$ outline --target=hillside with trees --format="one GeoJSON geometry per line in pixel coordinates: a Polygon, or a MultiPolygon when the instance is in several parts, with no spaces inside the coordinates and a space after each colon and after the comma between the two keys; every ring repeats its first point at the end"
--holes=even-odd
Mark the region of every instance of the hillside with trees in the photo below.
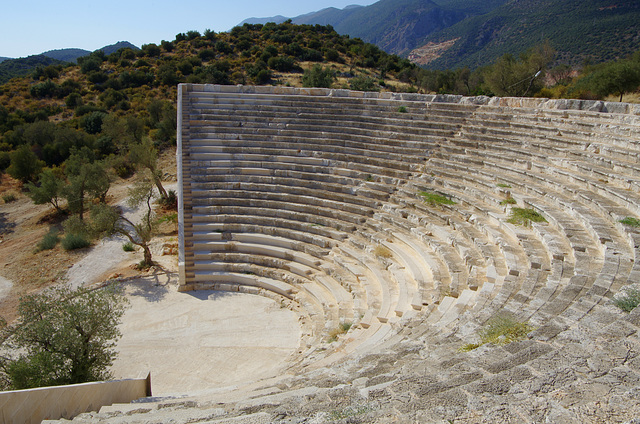
{"type": "Polygon", "coordinates": [[[423,40],[422,44],[432,43],[436,44],[451,40],[456,40],[452,47],[426,65],[432,69],[442,69],[464,67],[476,68],[492,62],[504,54],[522,51],[547,41],[558,51],[557,62],[576,66],[586,61],[597,63],[619,59],[630,55],[637,49],[640,42],[640,4],[636,2],[599,0],[532,0],[528,1],[509,1],[485,14],[469,18],[441,31],[431,34],[423,40]]]}
{"type": "MultiPolygon", "coordinates": [[[[291,18],[294,23],[333,25],[338,33],[358,37],[367,42],[373,43],[387,52],[411,58],[415,63],[439,70],[467,67],[473,69],[491,64],[504,54],[521,52],[547,41],[558,51],[557,63],[576,65],[585,62],[598,63],[623,58],[636,50],[640,42],[640,8],[639,2],[608,0],[432,0],[381,0],[367,7],[348,7],[342,10],[331,8],[291,18]]],[[[251,22],[266,22],[273,18],[255,19],[251,22]]]]}

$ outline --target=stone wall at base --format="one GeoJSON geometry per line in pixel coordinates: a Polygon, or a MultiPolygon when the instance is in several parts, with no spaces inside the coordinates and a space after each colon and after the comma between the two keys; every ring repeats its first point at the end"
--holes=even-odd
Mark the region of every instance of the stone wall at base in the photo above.
{"type": "Polygon", "coordinates": [[[137,399],[151,395],[151,389],[150,374],[147,378],[85,383],[81,384],[30,389],[24,390],[0,392],[0,423],[5,424],[19,423],[30,424],[37,424],[44,420],[71,419],[82,412],[97,411],[103,406],[118,403],[127,403],[137,399]]]}

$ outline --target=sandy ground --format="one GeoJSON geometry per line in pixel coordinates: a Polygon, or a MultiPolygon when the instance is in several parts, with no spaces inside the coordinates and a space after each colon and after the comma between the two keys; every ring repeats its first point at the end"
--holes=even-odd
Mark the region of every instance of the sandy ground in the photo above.
{"type": "Polygon", "coordinates": [[[268,298],[247,294],[209,291],[178,292],[174,274],[158,274],[142,278],[125,285],[131,305],[125,314],[121,328],[123,336],[118,345],[119,356],[111,369],[115,378],[144,377],[150,370],[154,395],[169,395],[194,394],[198,392],[227,387],[232,388],[262,379],[276,376],[286,367],[288,358],[296,352],[300,338],[300,329],[296,314],[268,298]]]}

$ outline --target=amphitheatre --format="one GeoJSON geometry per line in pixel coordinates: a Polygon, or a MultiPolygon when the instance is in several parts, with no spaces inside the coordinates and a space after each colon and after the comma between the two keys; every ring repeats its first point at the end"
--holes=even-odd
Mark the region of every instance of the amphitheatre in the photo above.
{"type": "MultiPolygon", "coordinates": [[[[99,413],[82,414],[73,422],[348,423],[472,423],[533,422],[568,423],[636,422],[640,414],[640,311],[622,312],[612,300],[640,282],[640,228],[619,221],[640,216],[640,105],[594,101],[355,92],[346,90],[184,84],[179,86],[177,150],[180,233],[178,292],[205,299],[225,296],[269,300],[290,332],[300,335],[283,359],[260,350],[244,355],[235,367],[257,378],[223,388],[203,387],[183,395],[103,408],[99,413]],[[497,315],[528,324],[526,338],[506,344],[483,344],[474,349],[460,349],[480,341],[481,330],[497,315]],[[515,207],[536,212],[540,222],[510,223],[515,207]],[[280,360],[277,374],[262,377],[252,360],[261,363],[280,360]]],[[[235,311],[225,336],[253,323],[252,310],[235,311]]],[[[249,300],[247,309],[268,307],[249,300]]]]}

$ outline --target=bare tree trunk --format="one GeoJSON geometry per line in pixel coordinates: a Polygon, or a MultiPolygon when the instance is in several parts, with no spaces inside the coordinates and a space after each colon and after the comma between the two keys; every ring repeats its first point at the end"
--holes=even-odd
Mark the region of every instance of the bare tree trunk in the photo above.
{"type": "Polygon", "coordinates": [[[147,243],[141,245],[142,249],[143,247],[144,257],[144,261],[145,265],[149,266],[153,264],[152,259],[152,255],[149,247],[147,243]]]}

